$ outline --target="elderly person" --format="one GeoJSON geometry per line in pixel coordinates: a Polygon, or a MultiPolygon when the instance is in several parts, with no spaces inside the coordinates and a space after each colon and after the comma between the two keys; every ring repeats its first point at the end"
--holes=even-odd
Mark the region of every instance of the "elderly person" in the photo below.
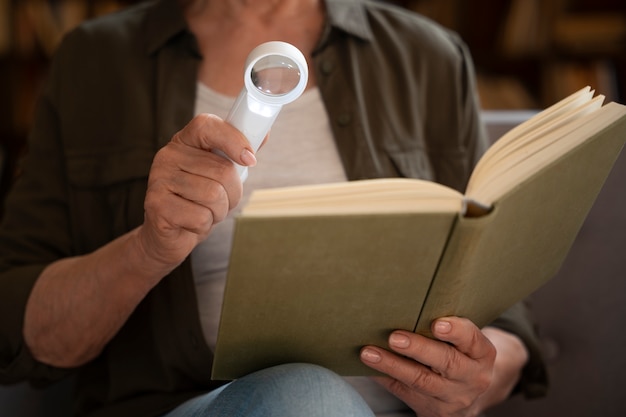
{"type": "Polygon", "coordinates": [[[486,147],[468,52],[458,37],[420,16],[383,3],[357,0],[187,0],[156,0],[84,24],[67,36],[54,58],[48,83],[39,103],[26,161],[8,200],[0,234],[0,383],[22,380],[51,381],[75,373],[77,416],[153,417],[269,415],[356,416],[395,411],[424,416],[472,416],[507,398],[515,388],[537,393],[544,386],[543,370],[533,330],[520,304],[483,330],[463,318],[447,317],[433,323],[434,340],[400,330],[390,333],[388,346],[364,346],[360,359],[387,377],[347,380],[314,365],[290,364],[264,370],[227,384],[209,379],[229,250],[233,215],[251,190],[262,187],[399,176],[430,179],[462,190],[477,159],[486,147]],[[283,40],[297,46],[308,59],[311,77],[304,95],[283,109],[265,146],[256,155],[240,132],[222,120],[242,86],[241,70],[247,55],[256,45],[269,40],[283,40]],[[223,151],[233,162],[250,167],[250,177],[243,186],[231,162],[213,151],[223,151]]]}

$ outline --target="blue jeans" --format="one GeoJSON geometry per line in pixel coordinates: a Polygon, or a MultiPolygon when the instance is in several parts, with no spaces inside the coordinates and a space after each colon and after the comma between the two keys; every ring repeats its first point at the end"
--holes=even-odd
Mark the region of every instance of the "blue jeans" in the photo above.
{"type": "Polygon", "coordinates": [[[358,417],[365,416],[374,417],[373,413],[359,394],[341,377],[322,367],[306,364],[288,364],[266,369],[246,376],[199,397],[188,401],[162,417],[265,417],[270,416],[283,417],[301,416],[314,417],[358,417]]]}

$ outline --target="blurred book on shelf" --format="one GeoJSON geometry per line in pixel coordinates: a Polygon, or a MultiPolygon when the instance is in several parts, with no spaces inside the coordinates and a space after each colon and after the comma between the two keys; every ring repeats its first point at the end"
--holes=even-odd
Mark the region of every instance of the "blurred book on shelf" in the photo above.
{"type": "Polygon", "coordinates": [[[481,107],[486,110],[509,109],[509,110],[518,109],[533,109],[538,108],[537,100],[535,100],[519,80],[513,77],[503,76],[488,76],[477,74],[477,86],[480,98],[481,107]]]}
{"type": "Polygon", "coordinates": [[[573,53],[592,54],[616,54],[623,53],[626,42],[626,14],[600,13],[585,14],[581,13],[567,13],[555,19],[552,32],[552,36],[556,47],[573,53]]]}
{"type": "Polygon", "coordinates": [[[109,13],[142,0],[0,0],[0,88],[3,100],[0,100],[0,147],[4,156],[4,162],[0,167],[0,217],[2,200],[15,174],[17,158],[26,150],[26,137],[31,124],[36,100],[39,95],[41,86],[46,76],[51,58],[63,36],[82,22],[87,19],[109,13]]]}
{"type": "Polygon", "coordinates": [[[499,37],[499,47],[504,55],[508,57],[521,57],[539,54],[546,49],[549,43],[549,39],[548,28],[546,22],[548,15],[545,11],[546,3],[553,4],[553,3],[540,0],[512,0],[499,37]]]}
{"type": "Polygon", "coordinates": [[[0,56],[1,56],[9,52],[11,48],[11,5],[10,0],[0,0],[0,56]]]}
{"type": "Polygon", "coordinates": [[[586,85],[596,85],[610,100],[624,102],[626,93],[626,0],[513,0],[498,2],[487,0],[474,0],[470,3],[463,0],[408,0],[399,3],[440,23],[459,33],[471,50],[479,77],[479,85],[482,101],[487,109],[514,109],[530,105],[534,108],[541,108],[563,96],[586,85]]]}
{"type": "Polygon", "coordinates": [[[574,61],[556,61],[548,63],[544,69],[543,73],[544,79],[544,86],[542,100],[547,101],[563,95],[563,92],[568,90],[573,86],[585,85],[587,83],[597,86],[598,90],[607,92],[606,96],[608,100],[615,101],[620,101],[618,91],[619,87],[616,70],[615,66],[609,61],[605,59],[599,59],[584,62],[574,61]]]}

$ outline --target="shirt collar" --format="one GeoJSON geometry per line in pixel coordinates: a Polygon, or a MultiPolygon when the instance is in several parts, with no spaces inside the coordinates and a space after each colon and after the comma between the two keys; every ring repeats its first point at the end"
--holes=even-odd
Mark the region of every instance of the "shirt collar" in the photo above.
{"type": "MultiPolygon", "coordinates": [[[[171,39],[182,33],[187,32],[187,25],[177,0],[156,0],[148,10],[143,24],[144,28],[143,34],[145,47],[148,54],[152,54],[162,47],[171,39]]],[[[325,0],[327,13],[328,25],[369,41],[373,36],[369,24],[363,0],[325,0]]]]}
{"type": "Polygon", "coordinates": [[[344,31],[350,34],[367,40],[371,40],[373,36],[367,17],[364,1],[360,0],[325,0],[328,20],[330,25],[336,28],[344,31]]]}
{"type": "Polygon", "coordinates": [[[143,34],[145,47],[148,54],[153,54],[173,38],[188,31],[187,24],[184,18],[181,7],[176,0],[155,0],[148,9],[143,24],[143,34]]]}

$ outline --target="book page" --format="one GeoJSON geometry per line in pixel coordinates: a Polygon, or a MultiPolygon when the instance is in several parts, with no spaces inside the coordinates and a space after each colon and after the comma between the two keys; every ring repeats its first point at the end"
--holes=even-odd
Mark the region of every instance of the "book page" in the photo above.
{"type": "Polygon", "coordinates": [[[559,160],[561,155],[566,154],[601,132],[613,123],[626,115],[626,107],[614,103],[610,103],[583,117],[575,119],[572,123],[565,124],[545,137],[540,141],[535,141],[520,154],[520,160],[506,169],[506,174],[496,175],[492,177],[479,188],[477,187],[470,196],[480,201],[496,201],[517,185],[549,165],[559,160]]]}
{"type": "Polygon", "coordinates": [[[461,212],[464,196],[455,190],[436,183],[424,180],[398,178],[365,180],[327,184],[299,186],[260,190],[253,192],[248,203],[242,210],[242,216],[267,216],[357,214],[411,212],[461,212]]]}
{"type": "Polygon", "coordinates": [[[545,109],[526,121],[520,124],[506,133],[493,144],[489,148],[478,162],[472,173],[466,194],[469,191],[469,187],[478,180],[477,180],[488,167],[491,161],[500,159],[500,153],[504,151],[514,142],[521,140],[536,131],[549,124],[555,120],[592,100],[594,92],[589,86],[587,86],[545,109]]]}
{"type": "MultiPolygon", "coordinates": [[[[545,148],[553,142],[559,140],[570,140],[569,136],[563,137],[555,133],[559,129],[572,123],[576,120],[596,111],[601,107],[605,97],[600,95],[588,102],[563,114],[529,133],[515,141],[510,142],[507,146],[500,148],[496,158],[490,159],[483,165],[484,169],[479,175],[473,175],[465,194],[476,196],[479,189],[488,187],[493,180],[501,177],[505,179],[510,170],[519,164],[530,164],[529,156],[545,148]]],[[[551,158],[555,154],[551,153],[545,156],[551,158]]],[[[492,203],[483,200],[484,204],[492,203]]],[[[541,152],[547,153],[548,149],[541,152]]],[[[570,135],[576,135],[575,131],[570,135]]],[[[550,148],[555,150],[559,148],[550,148]]]]}
{"type": "Polygon", "coordinates": [[[485,165],[486,171],[491,173],[494,166],[498,166],[510,156],[518,152],[522,152],[524,147],[536,141],[540,141],[544,137],[548,135],[553,131],[571,122],[576,119],[596,110],[602,106],[605,96],[599,95],[591,100],[556,117],[528,132],[514,141],[512,141],[505,146],[499,149],[498,158],[489,159],[485,165]]]}

